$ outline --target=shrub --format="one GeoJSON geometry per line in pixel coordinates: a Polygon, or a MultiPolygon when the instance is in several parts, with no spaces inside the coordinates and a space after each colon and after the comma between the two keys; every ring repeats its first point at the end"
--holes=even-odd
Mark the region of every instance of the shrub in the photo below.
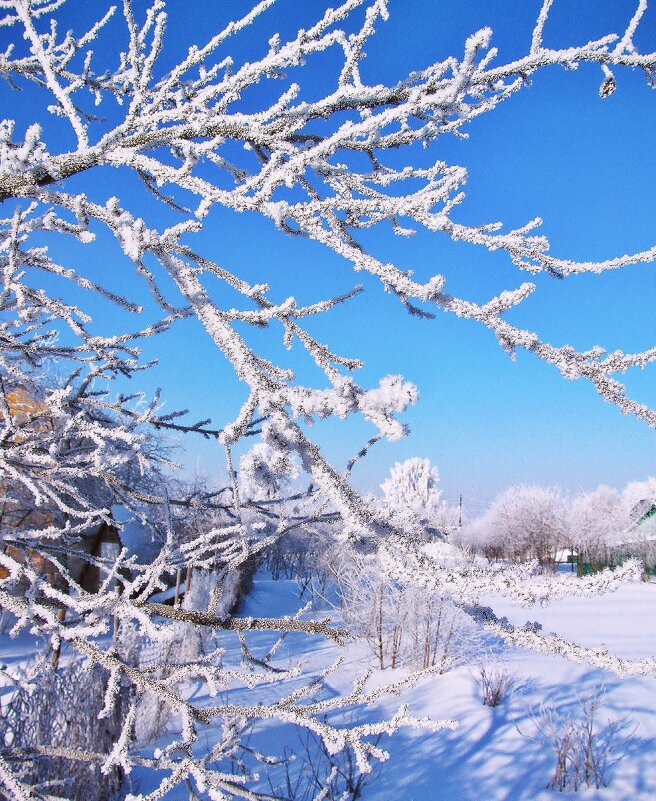
{"type": "Polygon", "coordinates": [[[579,700],[579,716],[564,715],[553,707],[543,707],[538,714],[531,716],[536,728],[536,736],[531,738],[551,747],[557,760],[548,788],[563,791],[577,791],[582,788],[599,788],[607,786],[609,769],[613,761],[618,759],[617,752],[621,746],[619,736],[626,728],[626,720],[609,720],[604,727],[598,724],[599,708],[604,695],[604,689],[597,689],[590,697],[579,700]]]}
{"type": "Polygon", "coordinates": [[[489,707],[497,707],[505,700],[512,684],[512,677],[506,670],[498,668],[487,668],[481,665],[479,669],[479,677],[478,682],[482,695],[482,703],[489,707]]]}

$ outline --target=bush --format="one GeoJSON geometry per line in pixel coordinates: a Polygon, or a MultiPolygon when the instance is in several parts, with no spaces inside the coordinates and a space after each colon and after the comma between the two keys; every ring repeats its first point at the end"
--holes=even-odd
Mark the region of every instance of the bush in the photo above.
{"type": "Polygon", "coordinates": [[[441,674],[469,654],[480,634],[466,613],[444,593],[400,585],[383,575],[375,557],[352,554],[343,558],[335,573],[339,589],[339,595],[346,622],[356,636],[364,638],[371,648],[380,669],[408,666],[418,669],[437,668],[441,674]]]}
{"type": "Polygon", "coordinates": [[[512,683],[512,678],[506,670],[497,668],[493,668],[489,669],[484,666],[480,666],[478,683],[482,694],[482,703],[489,707],[497,707],[506,699],[512,683]]]}
{"type": "Polygon", "coordinates": [[[604,689],[598,689],[588,698],[579,700],[579,717],[565,716],[552,707],[542,708],[539,714],[531,716],[538,732],[531,738],[551,747],[557,760],[548,788],[563,791],[577,791],[582,788],[599,788],[607,786],[609,766],[620,757],[615,754],[621,746],[619,736],[626,727],[626,720],[610,720],[601,728],[598,723],[599,706],[604,695],[604,689]]]}

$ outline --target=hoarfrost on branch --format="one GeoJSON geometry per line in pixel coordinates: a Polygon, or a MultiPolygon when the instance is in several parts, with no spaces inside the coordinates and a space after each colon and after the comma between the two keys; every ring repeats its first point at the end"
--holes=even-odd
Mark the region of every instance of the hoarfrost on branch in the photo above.
{"type": "MultiPolygon", "coordinates": [[[[376,389],[361,388],[352,375],[361,364],[354,356],[337,354],[309,333],[304,320],[350,301],[362,288],[303,306],[293,296],[277,304],[269,298],[269,274],[255,285],[192,245],[213,207],[259,213],[284,232],[316,241],[374,278],[412,314],[428,318],[439,312],[473,320],[490,329],[506,350],[526,349],[555,366],[567,379],[586,378],[604,399],[655,426],[656,412],[629,398],[615,375],[656,360],[656,348],[633,354],[557,346],[504,320],[504,314],[530,296],[535,286],[527,281],[481,304],[451,294],[439,273],[420,283],[408,271],[377,258],[359,241],[360,231],[385,224],[402,237],[422,227],[440,236],[505,253],[519,270],[562,277],[608,271],[655,259],[656,248],[595,263],[555,258],[536,218],[511,231],[498,222],[467,226],[453,220],[467,177],[465,168],[436,160],[429,167],[395,166],[387,154],[451,134],[465,136],[465,126],[524,88],[533,74],[554,65],[572,69],[585,62],[600,66],[602,98],[615,91],[614,71],[634,67],[654,87],[656,53],[639,53],[633,38],[647,5],[641,0],[624,30],[581,45],[550,49],[542,40],[552,0],[545,0],[524,56],[504,64],[486,28],[468,38],[461,53],[388,84],[369,85],[360,67],[368,40],[389,14],[385,0],[347,0],[287,41],[274,34],[263,57],[239,64],[229,56],[230,40],[274,4],[264,0],[166,69],[159,67],[166,38],[166,11],[160,0],[138,14],[129,0],[98,14],[98,21],[84,33],[60,30],[56,17],[65,0],[0,0],[0,26],[12,42],[0,56],[0,75],[16,89],[31,83],[43,102],[41,117],[23,131],[9,118],[0,124],[0,199],[2,207],[0,354],[1,476],[5,500],[0,604],[16,618],[15,629],[27,628],[49,640],[56,654],[64,643],[108,672],[106,711],[124,680],[139,699],[151,694],[178,712],[181,724],[179,740],[148,762],[166,774],[151,800],[190,776],[214,798],[253,797],[248,776],[228,775],[222,768],[249,720],[272,717],[307,727],[322,737],[330,753],[350,745],[362,769],[385,754],[367,737],[403,725],[427,725],[402,711],[389,722],[346,728],[325,721],[327,713],[374,698],[361,681],[345,699],[312,701],[320,680],[269,705],[196,707],[179,690],[182,681],[198,677],[214,691],[237,679],[253,687],[253,673],[222,670],[219,650],[156,671],[143,668],[103,641],[115,618],[155,641],[163,640],[170,626],[186,623],[235,630],[235,619],[215,614],[217,598],[205,614],[150,602],[163,583],[162,576],[183,566],[236,568],[284,530],[339,520],[343,530],[382,540],[381,560],[396,580],[443,583],[453,597],[503,636],[578,658],[573,645],[544,641],[532,630],[517,634],[476,609],[477,592],[486,588],[525,598],[560,593],[557,581],[535,586],[516,569],[464,572],[437,571],[387,511],[362,499],[348,481],[352,466],[382,437],[396,441],[406,430],[396,416],[417,399],[417,389],[399,376],[384,376],[376,389]],[[214,430],[209,420],[186,424],[181,413],[161,414],[160,400],[101,389],[120,377],[139,377],[141,343],[195,316],[249,393],[231,424],[214,430]],[[87,592],[68,566],[80,539],[93,526],[113,523],[111,509],[117,502],[159,530],[163,546],[154,562],[142,565],[136,556],[87,557],[104,577],[97,592],[87,592]],[[177,430],[216,439],[226,452],[232,486],[213,494],[168,498],[161,475],[169,460],[155,434],[177,430]],[[86,276],[79,263],[61,263],[44,244],[54,236],[90,248],[113,236],[128,267],[143,281],[159,314],[147,324],[138,323],[143,305],[86,276]],[[312,419],[361,414],[376,431],[343,473],[330,463],[306,432],[312,419]],[[303,348],[325,375],[324,388],[307,386],[248,345],[244,329],[278,327],[287,348],[303,348]],[[172,221],[169,226],[99,184],[86,194],[76,190],[76,177],[109,166],[134,174],[172,221]],[[332,91],[314,100],[303,81],[305,62],[330,48],[342,60],[332,91]],[[297,500],[301,512],[292,518],[278,514],[281,488],[301,468],[315,488],[297,500]],[[117,319],[138,321],[117,331],[101,332],[84,300],[97,295],[117,308],[117,319]],[[173,512],[203,508],[213,519],[181,543],[172,536],[173,512]],[[122,26],[126,43],[113,69],[95,68],[103,39],[122,26]],[[220,717],[226,733],[209,755],[198,757],[192,748],[201,727],[220,717]],[[262,440],[244,461],[241,480],[231,459],[234,443],[257,432],[262,440]],[[283,87],[256,110],[241,97],[257,84],[283,87]],[[46,141],[49,113],[67,126],[67,133],[46,141]],[[64,374],[54,382],[47,369],[54,359],[64,374]],[[221,302],[224,296],[241,297],[238,307],[221,302]]],[[[111,754],[103,754],[103,771],[140,763],[130,750],[135,699],[111,754]]],[[[340,640],[339,629],[300,619],[251,620],[248,627],[320,633],[340,640]]],[[[5,757],[0,757],[0,781],[19,798],[30,794],[5,757]]],[[[276,682],[280,675],[266,661],[255,682],[276,682]]],[[[607,589],[617,578],[591,579],[581,590],[607,589]]],[[[585,657],[619,672],[603,654],[585,657]]]]}

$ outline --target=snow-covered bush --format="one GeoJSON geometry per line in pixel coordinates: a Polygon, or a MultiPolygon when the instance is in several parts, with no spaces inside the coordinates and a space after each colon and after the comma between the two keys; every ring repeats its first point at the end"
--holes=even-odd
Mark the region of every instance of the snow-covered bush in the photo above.
{"type": "Polygon", "coordinates": [[[402,591],[399,586],[382,575],[375,556],[365,556],[353,552],[346,554],[342,553],[331,564],[337,584],[340,603],[346,623],[353,634],[366,640],[381,670],[387,668],[400,666],[400,652],[406,617],[408,610],[402,602],[402,591]]]}
{"type": "MultiPolygon", "coordinates": [[[[349,748],[337,754],[330,753],[322,739],[309,730],[303,734],[296,749],[286,749],[282,763],[284,767],[284,780],[274,783],[273,777],[268,777],[272,795],[276,798],[292,799],[296,801],[357,801],[362,795],[366,786],[377,780],[380,767],[369,774],[364,774],[359,770],[355,754],[349,748]]],[[[376,747],[381,738],[379,734],[372,742],[376,747]]]]}
{"type": "Polygon", "coordinates": [[[432,668],[441,674],[480,647],[478,631],[471,619],[453,600],[447,592],[435,590],[428,591],[394,581],[384,574],[376,555],[363,556],[353,552],[348,556],[343,555],[338,565],[333,561],[340,600],[346,622],[353,633],[367,642],[380,669],[409,666],[417,670],[432,668]]]}
{"type": "Polygon", "coordinates": [[[481,647],[480,633],[470,618],[451,598],[447,592],[425,592],[412,587],[404,592],[403,604],[408,608],[409,630],[411,640],[410,644],[404,644],[407,663],[418,669],[436,668],[438,672],[442,673],[476,653],[481,647]]]}

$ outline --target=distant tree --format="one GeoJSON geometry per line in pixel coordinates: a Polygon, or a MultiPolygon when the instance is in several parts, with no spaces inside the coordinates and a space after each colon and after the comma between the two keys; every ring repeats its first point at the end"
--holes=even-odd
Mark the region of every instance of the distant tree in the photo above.
{"type": "Polygon", "coordinates": [[[495,499],[487,513],[472,526],[471,541],[491,556],[503,556],[519,562],[529,559],[536,559],[543,570],[552,569],[555,563],[556,551],[567,543],[568,533],[565,501],[558,490],[536,486],[514,486],[504,491],[495,499]]]}
{"type": "MultiPolygon", "coordinates": [[[[218,650],[182,665],[166,660],[146,665],[130,657],[108,638],[114,619],[158,643],[170,642],[171,627],[181,623],[234,630],[297,630],[342,640],[344,634],[322,623],[300,619],[241,620],[218,613],[214,596],[206,610],[175,609],[152,601],[172,567],[224,555],[224,565],[234,569],[278,537],[331,516],[338,536],[378,545],[379,564],[398,582],[447,593],[492,631],[511,642],[582,658],[616,670],[647,670],[507,625],[476,605],[482,593],[495,590],[524,600],[562,592],[560,583],[535,585],[518,569],[492,571],[435,564],[393,516],[362,498],[348,482],[354,463],[380,439],[398,440],[407,430],[396,417],[418,398],[416,388],[399,376],[385,376],[373,390],[354,381],[358,359],[337,354],[312,334],[305,321],[350,300],[363,289],[301,305],[294,297],[276,300],[267,268],[249,281],[224,264],[220,236],[192,245],[216,208],[260,214],[283,232],[318,242],[382,284],[413,316],[430,317],[437,312],[476,321],[493,332],[505,350],[525,349],[555,366],[565,377],[587,379],[603,398],[654,426],[656,412],[628,398],[614,375],[656,360],[656,349],[634,354],[553,345],[503,317],[534,292],[530,282],[480,303],[448,294],[441,274],[419,281],[407,268],[379,258],[365,244],[366,229],[383,224],[404,237],[420,226],[448,239],[504,254],[520,270],[557,276],[602,272],[654,259],[656,248],[595,263],[555,258],[536,218],[510,231],[500,223],[465,225],[453,215],[468,177],[465,169],[431,156],[431,144],[497,107],[529,84],[532,76],[554,65],[572,70],[585,61],[602,68],[601,97],[613,93],[615,69],[636,68],[654,86],[656,53],[640,54],[633,37],[647,5],[641,0],[623,30],[580,45],[547,48],[542,37],[553,0],[545,0],[523,54],[503,63],[486,27],[468,38],[460,55],[411,72],[388,85],[368,82],[362,66],[366,44],[388,12],[386,0],[346,0],[286,40],[274,32],[259,56],[239,61],[228,52],[232,39],[268,10],[271,0],[263,0],[221,31],[211,31],[178,58],[165,58],[166,14],[161,0],[146,7],[123,0],[122,12],[98,6],[98,21],[85,30],[62,30],[57,21],[65,0],[0,0],[0,27],[9,44],[0,54],[0,74],[34,118],[28,125],[7,118],[0,125],[1,270],[0,315],[0,369],[3,382],[22,387],[39,405],[25,415],[11,411],[7,390],[0,392],[0,480],[26,493],[36,510],[56,509],[54,522],[4,533],[5,539],[47,555],[64,576],[68,544],[90,525],[109,520],[110,504],[118,502],[144,517],[160,515],[182,498],[167,497],[158,478],[159,454],[149,448],[152,432],[178,431],[214,439],[223,448],[231,481],[231,516],[187,542],[177,543],[167,525],[161,552],[151,565],[125,554],[102,564],[108,580],[92,595],[67,576],[67,592],[53,588],[31,565],[1,554],[0,605],[25,629],[102,667],[108,679],[102,715],[111,716],[122,681],[131,685],[131,701],[113,749],[79,752],[43,742],[37,758],[73,758],[127,771],[139,760],[132,734],[140,702],[150,693],[173,710],[179,729],[148,763],[160,783],[146,798],[155,800],[183,781],[208,798],[253,797],[254,769],[235,774],[233,761],[249,725],[264,718],[296,723],[317,733],[331,753],[351,747],[361,771],[382,751],[369,737],[416,720],[405,713],[378,724],[343,726],[324,715],[377,697],[362,682],[346,697],[309,703],[317,683],[273,703],[255,690],[252,704],[199,706],[183,689],[197,679],[212,694],[227,683],[273,683],[290,674],[260,659],[259,674],[227,670],[218,650]],[[187,318],[196,318],[245,388],[245,400],[230,424],[214,430],[209,421],[189,422],[178,413],[161,414],[158,395],[124,394],[127,378],[138,388],[145,340],[180,327],[187,318]],[[276,493],[250,502],[240,487],[232,452],[244,437],[257,433],[265,447],[251,477],[296,458],[319,500],[292,519],[270,513],[276,493]],[[375,430],[344,471],[331,464],[307,431],[315,419],[361,415],[375,430]],[[321,386],[306,386],[288,369],[249,345],[251,329],[279,330],[286,348],[299,347],[320,370],[321,386]],[[317,93],[304,66],[328,51],[335,66],[333,86],[317,93]],[[204,728],[220,725],[209,754],[197,747],[204,728]],[[102,249],[102,270],[84,258],[91,248],[102,249]],[[54,360],[62,382],[47,381],[54,360]],[[81,491],[90,480],[99,493],[81,491]]],[[[0,782],[13,799],[40,798],[48,793],[22,779],[21,762],[35,755],[6,744],[0,750],[0,782]]],[[[634,571],[630,566],[602,584],[606,588],[634,571]]],[[[594,593],[594,581],[579,590],[594,593]]]]}
{"type": "Polygon", "coordinates": [[[401,511],[410,511],[420,520],[428,522],[439,513],[443,505],[441,499],[442,492],[438,487],[440,480],[437,468],[432,466],[429,460],[415,457],[409,459],[402,463],[397,462],[390,472],[390,476],[381,484],[384,500],[389,507],[401,511]]]}
{"type": "Polygon", "coordinates": [[[569,512],[570,540],[579,557],[579,564],[586,563],[604,565],[608,563],[610,550],[622,531],[629,525],[630,518],[622,502],[622,495],[615,489],[602,485],[592,492],[582,494],[573,499],[569,512]]]}
{"type": "Polygon", "coordinates": [[[241,459],[240,463],[239,476],[242,490],[246,496],[253,498],[281,498],[284,490],[293,480],[299,478],[300,472],[292,457],[291,452],[286,452],[279,448],[275,449],[266,442],[255,444],[241,459]]]}

